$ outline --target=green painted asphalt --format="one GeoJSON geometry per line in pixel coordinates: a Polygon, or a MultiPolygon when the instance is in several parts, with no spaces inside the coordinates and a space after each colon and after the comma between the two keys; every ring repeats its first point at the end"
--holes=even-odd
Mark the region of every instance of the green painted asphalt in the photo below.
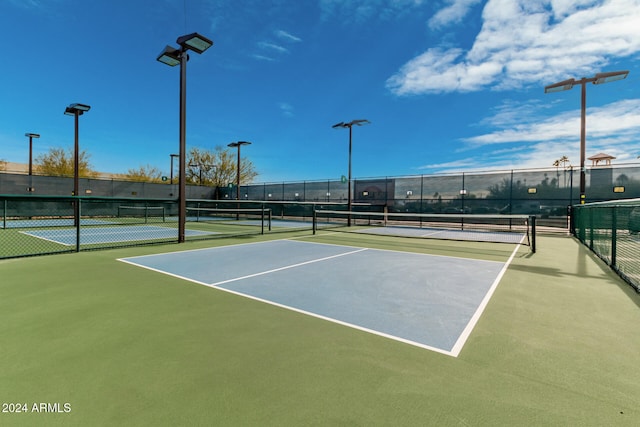
{"type": "MultiPolygon", "coordinates": [[[[94,426],[259,425],[369,426],[374,425],[587,426],[640,425],[640,370],[636,369],[640,346],[640,297],[587,249],[568,236],[539,236],[536,255],[521,247],[458,358],[418,348],[119,262],[116,258],[253,241],[264,237],[85,252],[0,261],[0,400],[5,411],[0,412],[0,425],[94,426]],[[26,404],[28,412],[15,413],[16,404],[26,404]],[[54,412],[33,412],[42,403],[54,412]]],[[[506,259],[513,247],[509,245],[484,245],[430,242],[423,245],[413,242],[406,249],[464,257],[506,259]]],[[[401,250],[405,244],[400,239],[352,242],[401,250]]],[[[347,237],[317,236],[310,241],[339,241],[347,237]]]]}

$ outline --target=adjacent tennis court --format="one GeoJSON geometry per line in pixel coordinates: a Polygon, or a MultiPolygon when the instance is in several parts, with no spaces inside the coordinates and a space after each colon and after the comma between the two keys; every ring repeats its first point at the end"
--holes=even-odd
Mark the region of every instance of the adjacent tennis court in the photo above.
{"type": "Polygon", "coordinates": [[[457,357],[509,263],[478,260],[357,247],[286,240],[265,242],[120,259],[125,262],[244,296],[421,347],[457,357]]]}
{"type": "MultiPolygon", "coordinates": [[[[80,234],[80,245],[93,244],[142,241],[158,239],[177,238],[178,232],[177,228],[171,228],[159,226],[141,225],[131,225],[129,226],[121,226],[99,227],[83,228],[80,234]]],[[[50,229],[44,230],[22,231],[23,234],[67,246],[75,245],[77,237],[76,228],[66,228],[64,229],[50,229]]],[[[214,234],[213,232],[194,230],[185,230],[185,236],[200,236],[214,234]]]]}
{"type": "MultiPolygon", "coordinates": [[[[69,227],[74,225],[74,218],[65,218],[61,219],[57,218],[55,219],[29,219],[7,220],[6,222],[0,219],[0,229],[13,228],[33,228],[56,227],[69,227]]],[[[81,226],[105,225],[114,224],[112,221],[87,218],[83,218],[79,221],[81,226]]]]}

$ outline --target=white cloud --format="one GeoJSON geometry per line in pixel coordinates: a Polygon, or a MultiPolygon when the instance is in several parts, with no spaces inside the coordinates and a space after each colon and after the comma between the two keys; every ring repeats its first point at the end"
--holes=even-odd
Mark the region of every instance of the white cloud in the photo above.
{"type": "Polygon", "coordinates": [[[397,16],[406,14],[425,3],[423,0],[319,0],[319,4],[321,11],[321,15],[323,20],[335,17],[339,17],[346,22],[350,22],[363,23],[372,19],[390,20],[397,16]]]}
{"type": "Polygon", "coordinates": [[[458,23],[466,16],[470,9],[482,0],[448,0],[449,5],[446,7],[438,11],[428,22],[429,27],[432,29],[438,29],[451,24],[458,23]]]}
{"type": "MultiPolygon", "coordinates": [[[[485,119],[495,124],[501,122],[503,127],[494,132],[462,140],[475,146],[494,144],[534,141],[572,141],[578,138],[580,126],[580,110],[569,111],[543,120],[535,120],[528,123],[521,121],[519,115],[512,115],[513,122],[509,123],[504,117],[497,120],[485,119]]],[[[640,138],[640,99],[631,99],[618,101],[601,107],[587,108],[586,113],[586,132],[590,140],[600,140],[612,135],[629,141],[640,138]]]]}
{"type": "Polygon", "coordinates": [[[279,104],[278,102],[278,107],[281,111],[284,117],[294,117],[294,112],[293,114],[294,109],[291,105],[285,102],[280,102],[279,104]]]}
{"type": "Polygon", "coordinates": [[[280,53],[288,53],[289,51],[288,49],[279,45],[272,43],[264,41],[258,43],[258,46],[263,49],[268,50],[274,51],[280,53]]]}
{"type": "Polygon", "coordinates": [[[275,59],[271,57],[259,54],[251,54],[251,57],[258,60],[271,62],[275,61],[275,59]]]}
{"type": "Polygon", "coordinates": [[[410,95],[431,93],[475,91],[487,88],[499,90],[523,87],[528,84],[560,80],[582,72],[592,72],[592,68],[602,68],[617,58],[624,58],[640,52],[640,32],[637,27],[640,20],[640,0],[489,0],[482,13],[483,25],[470,50],[433,47],[409,61],[394,75],[387,80],[387,88],[397,95],[410,95]]]}
{"type": "MultiPolygon", "coordinates": [[[[580,108],[545,119],[542,115],[548,106],[537,101],[522,103],[507,101],[495,108],[493,115],[485,119],[479,124],[497,127],[496,131],[461,140],[466,144],[456,152],[467,153],[464,158],[450,162],[423,165],[417,169],[433,172],[447,172],[478,171],[491,164],[491,170],[500,169],[504,170],[551,167],[556,159],[567,156],[574,167],[580,164],[580,108]],[[474,156],[468,156],[469,152],[473,152],[474,156]],[[484,150],[476,150],[482,146],[484,150]]],[[[640,153],[640,99],[618,101],[601,107],[588,108],[586,122],[586,158],[602,151],[616,157],[616,163],[637,162],[637,157],[640,153]]]]}
{"type": "Polygon", "coordinates": [[[273,33],[277,36],[277,37],[284,40],[288,42],[300,42],[303,40],[302,39],[287,32],[283,30],[278,30],[273,33]]]}

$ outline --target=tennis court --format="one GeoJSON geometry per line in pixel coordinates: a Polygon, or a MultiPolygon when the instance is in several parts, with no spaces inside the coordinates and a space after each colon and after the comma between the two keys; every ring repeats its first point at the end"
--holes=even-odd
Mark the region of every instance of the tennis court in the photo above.
{"type": "MultiPolygon", "coordinates": [[[[174,228],[146,225],[130,225],[126,226],[116,226],[83,228],[80,234],[80,245],[91,244],[143,241],[159,239],[177,238],[178,230],[174,228]]],[[[77,233],[75,228],[66,228],[64,229],[52,229],[42,230],[22,231],[23,234],[67,246],[76,245],[77,233]]],[[[213,232],[194,230],[185,230],[185,236],[202,236],[215,233],[213,232]]]]}
{"type": "Polygon", "coordinates": [[[563,236],[542,236],[535,254],[529,248],[497,243],[453,241],[325,231],[315,234],[305,231],[115,249],[0,261],[0,318],[4,345],[0,355],[0,396],[4,402],[68,402],[70,413],[0,413],[2,425],[389,425],[637,425],[640,415],[634,399],[640,392],[640,374],[638,370],[640,306],[637,294],[575,239],[563,236]]]}
{"type": "Polygon", "coordinates": [[[223,290],[421,347],[457,357],[508,264],[508,263],[337,245],[285,240],[268,242],[127,258],[122,261],[211,287],[223,290]]]}
{"type": "MultiPolygon", "coordinates": [[[[0,229],[7,228],[31,228],[54,227],[69,227],[74,225],[74,218],[65,218],[63,219],[32,219],[12,220],[4,221],[0,220],[0,229]]],[[[114,224],[110,221],[106,220],[83,218],[79,221],[81,226],[106,225],[114,224]]]]}

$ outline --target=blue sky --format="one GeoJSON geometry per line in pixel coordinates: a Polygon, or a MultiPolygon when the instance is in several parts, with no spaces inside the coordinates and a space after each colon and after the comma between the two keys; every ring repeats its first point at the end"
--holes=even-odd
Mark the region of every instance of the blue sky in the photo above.
{"type": "Polygon", "coordinates": [[[544,94],[544,86],[573,77],[592,77],[597,72],[630,70],[628,79],[587,88],[587,157],[602,151],[617,157],[616,164],[640,161],[640,0],[91,0],[0,0],[0,26],[4,40],[0,113],[0,160],[21,163],[28,161],[28,131],[42,134],[34,143],[34,156],[53,148],[73,146],[73,118],[63,114],[66,105],[77,102],[91,105],[92,109],[80,118],[80,146],[89,152],[94,169],[120,174],[147,164],[169,174],[170,154],[178,151],[179,67],[168,67],[156,61],[157,54],[180,36],[197,31],[213,40],[215,45],[200,56],[192,52],[188,65],[187,114],[187,146],[210,149],[240,140],[254,142],[241,152],[254,162],[259,175],[255,182],[338,179],[348,171],[348,129],[332,129],[335,123],[367,118],[371,124],[353,129],[353,176],[357,178],[500,169],[550,167],[555,160],[567,155],[573,165],[579,165],[580,87],[562,93],[544,94]]]}

